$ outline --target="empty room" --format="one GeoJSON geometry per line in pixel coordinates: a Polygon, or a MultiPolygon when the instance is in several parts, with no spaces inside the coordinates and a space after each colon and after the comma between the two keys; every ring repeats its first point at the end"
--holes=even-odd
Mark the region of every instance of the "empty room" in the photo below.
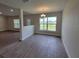
{"type": "Polygon", "coordinates": [[[79,6],[79,0],[0,0],[0,58],[78,58],[79,56],[79,46],[78,48],[79,42],[79,10],[78,4],[79,6]]]}

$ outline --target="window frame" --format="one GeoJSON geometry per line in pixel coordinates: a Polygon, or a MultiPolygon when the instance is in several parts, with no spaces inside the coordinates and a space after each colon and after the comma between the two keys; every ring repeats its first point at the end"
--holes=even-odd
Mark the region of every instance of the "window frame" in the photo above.
{"type": "Polygon", "coordinates": [[[39,31],[48,32],[57,32],[57,21],[58,17],[56,16],[47,16],[47,29],[45,30],[40,30],[40,20],[41,16],[39,19],[39,31]],[[48,17],[56,17],[56,31],[54,31],[48,30],[48,17]]]}
{"type": "Polygon", "coordinates": [[[20,29],[20,19],[16,18],[17,19],[13,19],[13,28],[16,29],[20,29]],[[19,21],[19,28],[15,28],[14,24],[15,26],[14,21],[15,20],[18,19],[19,21]]]}

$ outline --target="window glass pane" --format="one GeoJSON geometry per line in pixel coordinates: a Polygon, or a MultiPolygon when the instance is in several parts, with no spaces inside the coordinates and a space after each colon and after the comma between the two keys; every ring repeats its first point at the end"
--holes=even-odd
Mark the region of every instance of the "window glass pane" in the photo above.
{"type": "Polygon", "coordinates": [[[14,19],[14,28],[20,28],[20,23],[19,19],[14,19]]]}
{"type": "Polygon", "coordinates": [[[40,30],[43,30],[43,20],[44,19],[40,18],[40,30]]]}
{"type": "Polygon", "coordinates": [[[57,17],[48,17],[48,31],[56,31],[56,23],[57,17]]]}
{"type": "Polygon", "coordinates": [[[40,30],[47,30],[47,18],[40,18],[40,30]]]}
{"type": "Polygon", "coordinates": [[[40,18],[40,30],[51,31],[56,31],[56,25],[57,17],[47,17],[49,18],[46,17],[44,18],[40,18]]]}
{"type": "Polygon", "coordinates": [[[44,30],[47,30],[47,18],[44,18],[43,27],[44,25],[44,30]]]}

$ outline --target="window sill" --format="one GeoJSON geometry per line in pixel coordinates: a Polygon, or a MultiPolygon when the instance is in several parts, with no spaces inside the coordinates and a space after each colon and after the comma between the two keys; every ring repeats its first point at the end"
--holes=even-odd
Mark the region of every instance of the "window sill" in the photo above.
{"type": "Polygon", "coordinates": [[[45,32],[57,32],[55,31],[50,31],[40,30],[38,31],[45,32]]]}

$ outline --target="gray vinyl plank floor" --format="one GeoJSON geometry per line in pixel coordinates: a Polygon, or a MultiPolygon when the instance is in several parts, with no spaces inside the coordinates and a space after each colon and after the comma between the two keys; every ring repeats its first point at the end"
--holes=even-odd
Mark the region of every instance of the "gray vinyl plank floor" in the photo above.
{"type": "MultiPolygon", "coordinates": [[[[30,37],[20,42],[19,42],[17,38],[12,39],[9,39],[9,41],[8,43],[8,40],[9,37],[8,36],[6,40],[6,38],[3,40],[5,40],[7,41],[3,43],[5,44],[2,44],[0,43],[2,46],[0,48],[0,55],[5,58],[67,58],[67,55],[63,45],[61,39],[53,36],[41,35],[34,35],[30,37]],[[13,41],[13,39],[15,41],[13,42],[13,41]],[[9,43],[10,42],[11,42],[13,43],[11,43],[9,43]],[[10,40],[12,40],[12,41],[11,41],[10,40]]],[[[11,36],[10,34],[11,38],[17,36],[14,34],[14,36],[13,35],[11,36]]],[[[6,35],[8,35],[7,32],[6,35]]],[[[1,36],[0,39],[1,41],[1,36]]]]}

